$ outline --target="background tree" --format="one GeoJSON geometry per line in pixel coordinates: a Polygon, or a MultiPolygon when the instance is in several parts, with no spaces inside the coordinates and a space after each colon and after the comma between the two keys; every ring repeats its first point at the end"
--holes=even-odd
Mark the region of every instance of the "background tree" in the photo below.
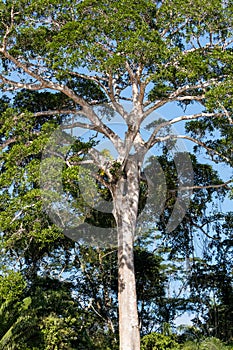
{"type": "Polygon", "coordinates": [[[12,272],[3,279],[4,289],[8,294],[1,293],[1,302],[0,315],[1,319],[0,334],[0,349],[18,349],[25,350],[29,348],[37,350],[44,349],[88,349],[101,347],[101,337],[96,339],[93,344],[93,332],[88,321],[91,320],[90,316],[71,295],[71,284],[44,277],[32,281],[26,286],[26,280],[20,281],[17,273],[12,272]],[[11,289],[9,291],[6,281],[11,281],[10,285],[11,289]],[[18,292],[22,284],[24,288],[18,292]],[[14,296],[10,295],[12,289],[14,296]]]}
{"type": "MultiPolygon", "coordinates": [[[[63,109],[47,110],[46,115],[56,116],[65,115],[70,116],[70,126],[77,126],[100,132],[112,142],[118,154],[117,159],[112,161],[96,152],[93,146],[89,151],[93,161],[104,174],[100,180],[111,192],[113,204],[113,214],[116,222],[118,235],[118,268],[119,272],[118,285],[120,349],[140,349],[135,276],[133,254],[133,243],[137,220],[142,165],[147,151],[156,144],[169,140],[186,139],[203,148],[213,160],[232,163],[230,155],[232,136],[227,130],[232,123],[230,111],[230,103],[232,92],[232,73],[231,69],[232,55],[231,43],[232,37],[231,3],[216,0],[197,3],[194,9],[192,1],[169,1],[157,2],[151,1],[131,2],[127,1],[113,1],[95,2],[85,1],[75,4],[66,1],[38,2],[33,1],[1,2],[1,45],[2,71],[0,77],[3,89],[52,90],[60,92],[69,98],[70,104],[63,109]],[[155,126],[148,139],[144,138],[140,129],[142,124],[153,111],[172,101],[183,103],[196,102],[201,104],[200,112],[174,117],[155,126]],[[127,130],[123,139],[104,122],[91,106],[104,101],[109,102],[125,123],[127,130]],[[166,128],[176,123],[195,120],[195,124],[191,123],[184,135],[174,135],[166,128]],[[89,97],[75,88],[77,80],[89,82],[94,89],[93,95],[89,97]],[[130,100],[133,106],[129,112],[124,108],[124,99],[130,100]],[[211,133],[218,131],[220,136],[218,141],[211,138],[211,133]],[[87,119],[82,122],[77,116],[81,116],[87,119]],[[221,99],[222,94],[227,96],[227,100],[221,99]],[[102,97],[98,98],[101,90],[102,97]]],[[[33,118],[31,114],[18,114],[16,125],[21,128],[22,139],[24,127],[29,126],[33,118]]],[[[14,136],[5,134],[3,140],[2,147],[13,146],[17,155],[14,136]]],[[[4,114],[8,121],[15,118],[9,110],[4,114]]],[[[12,205],[12,215],[16,216],[19,212],[12,205]]],[[[28,152],[30,147],[26,147],[18,152],[28,152]]],[[[52,230],[43,233],[50,237],[52,230]]],[[[17,229],[18,235],[25,226],[17,229]]],[[[40,204],[30,202],[30,207],[40,204]]],[[[36,219],[32,231],[38,225],[36,219]]]]}
{"type": "MultiPolygon", "coordinates": [[[[232,279],[231,275],[232,267],[231,259],[232,211],[227,212],[222,203],[229,193],[229,188],[225,186],[217,173],[209,164],[199,164],[195,155],[189,155],[192,159],[194,177],[193,192],[189,207],[182,221],[173,232],[166,233],[166,223],[172,212],[176,199],[173,192],[177,191],[176,165],[173,160],[169,160],[166,156],[162,155],[156,159],[151,158],[147,171],[152,173],[150,178],[153,179],[154,162],[158,160],[166,177],[167,189],[166,204],[159,220],[157,220],[156,226],[151,232],[151,238],[156,237],[156,243],[151,245],[156,253],[162,256],[167,265],[166,269],[168,285],[168,296],[163,302],[164,314],[164,321],[170,324],[174,321],[175,317],[186,310],[191,312],[202,332],[208,336],[213,335],[218,337],[225,341],[231,339],[230,332],[225,338],[218,333],[209,333],[208,328],[213,328],[202,323],[201,319],[207,319],[208,309],[213,302],[213,298],[215,294],[215,303],[220,300],[224,292],[227,305],[225,312],[225,321],[230,329],[231,322],[229,318],[231,313],[231,289],[232,279]],[[173,293],[175,283],[177,292],[173,293]],[[212,186],[208,185],[211,180],[212,186]]],[[[147,213],[148,217],[153,218],[154,207],[152,206],[147,213]]]]}

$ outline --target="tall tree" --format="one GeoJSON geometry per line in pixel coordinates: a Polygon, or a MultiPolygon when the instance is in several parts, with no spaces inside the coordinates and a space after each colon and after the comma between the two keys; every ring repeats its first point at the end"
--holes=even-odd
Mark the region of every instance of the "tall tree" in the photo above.
{"type": "MultiPolygon", "coordinates": [[[[88,161],[94,163],[100,171],[96,176],[97,180],[111,192],[113,207],[112,213],[116,222],[118,241],[118,289],[120,350],[139,350],[140,345],[133,249],[133,245],[136,229],[143,164],[146,154],[154,145],[169,141],[175,142],[179,139],[185,139],[204,149],[213,160],[233,163],[229,154],[233,135],[227,132],[232,123],[231,111],[232,81],[232,5],[231,1],[214,0],[197,2],[180,0],[174,1],[94,1],[85,0],[77,3],[59,0],[48,1],[20,0],[18,1],[0,1],[1,21],[0,27],[1,43],[1,72],[0,77],[2,90],[51,90],[59,92],[68,97],[69,103],[64,106],[34,114],[38,119],[41,115],[67,116],[67,128],[78,127],[98,132],[111,141],[117,153],[116,159],[111,159],[106,154],[97,152],[94,144],[90,145],[88,161]],[[185,105],[191,102],[199,102],[199,112],[190,114],[184,112],[181,116],[151,124],[149,137],[145,137],[142,132],[142,123],[147,121],[154,111],[171,102],[178,102],[185,105]],[[97,110],[92,106],[107,101],[116,113],[120,115],[125,125],[125,135],[121,136],[103,120],[97,110]],[[174,124],[184,121],[194,121],[184,135],[174,135],[170,127],[174,124]],[[81,91],[77,87],[77,82],[86,82],[86,88],[81,91]],[[131,101],[131,110],[127,110],[124,105],[125,100],[131,101]],[[219,139],[212,139],[218,129],[219,139]]],[[[186,189],[191,183],[190,167],[185,173],[188,159],[177,159],[180,179],[179,183],[186,189]]],[[[24,128],[26,122],[30,123],[32,115],[21,113],[16,116],[8,111],[8,119],[24,128]]],[[[15,135],[8,134],[3,137],[2,148],[15,144],[15,135]]],[[[173,216],[167,229],[172,230],[173,216]]],[[[183,212],[187,205],[184,200],[183,212]]],[[[78,164],[83,159],[78,158],[78,164]]]]}

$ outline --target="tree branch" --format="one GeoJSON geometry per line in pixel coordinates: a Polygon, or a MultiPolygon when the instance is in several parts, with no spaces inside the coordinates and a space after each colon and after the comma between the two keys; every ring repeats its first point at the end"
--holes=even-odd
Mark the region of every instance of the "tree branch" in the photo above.
{"type": "MultiPolygon", "coordinates": [[[[43,111],[34,113],[33,116],[36,117],[44,116],[63,115],[71,115],[69,114],[76,115],[81,115],[82,117],[83,113],[82,110],[49,110],[47,111],[43,111]]],[[[61,129],[71,129],[77,127],[83,128],[85,129],[94,130],[100,132],[101,132],[101,128],[99,128],[95,125],[87,123],[77,122],[73,122],[72,124],[68,124],[64,125],[61,126],[61,129]]]]}
{"type": "Polygon", "coordinates": [[[125,63],[126,69],[129,75],[132,87],[132,92],[133,102],[134,106],[136,106],[138,101],[138,84],[137,77],[135,75],[128,62],[126,61],[125,63]]]}
{"type": "MultiPolygon", "coordinates": [[[[184,96],[179,96],[189,91],[200,89],[204,90],[208,87],[215,84],[220,84],[219,79],[223,78],[226,76],[222,76],[217,79],[216,78],[210,79],[210,80],[203,83],[199,83],[195,85],[190,85],[188,84],[179,88],[171,93],[170,94],[170,95],[162,100],[159,100],[154,103],[154,105],[152,101],[147,101],[144,105],[144,107],[149,106],[147,105],[153,104],[152,106],[145,111],[143,116],[143,120],[154,111],[160,107],[161,107],[167,103],[170,102],[182,100],[182,99],[185,100],[184,96]]],[[[191,100],[199,100],[204,98],[204,95],[202,94],[200,99],[200,95],[193,96],[191,100]]],[[[191,99],[192,94],[189,98],[187,99],[191,99]]]]}
{"type": "Polygon", "coordinates": [[[108,79],[103,77],[94,76],[90,76],[76,72],[69,71],[69,74],[83,79],[93,81],[101,88],[102,88],[107,95],[108,96],[109,96],[109,92],[105,85],[100,80],[108,82],[108,79]]]}
{"type": "Polygon", "coordinates": [[[1,142],[0,146],[0,150],[2,150],[12,143],[14,143],[17,139],[18,138],[14,137],[12,138],[11,138],[3,142],[1,142]]]}
{"type": "Polygon", "coordinates": [[[229,121],[230,125],[233,125],[233,121],[230,115],[226,109],[223,104],[222,104],[218,101],[219,106],[222,108],[229,121]]]}
{"type": "Polygon", "coordinates": [[[118,113],[126,120],[126,116],[127,114],[122,105],[118,103],[115,97],[116,96],[115,91],[114,92],[115,86],[114,79],[111,73],[108,73],[108,82],[109,90],[108,95],[112,103],[113,109],[118,113]]]}
{"type": "Polygon", "coordinates": [[[4,56],[16,65],[16,67],[21,68],[24,72],[38,81],[41,84],[33,84],[21,83],[10,80],[1,76],[1,77],[7,84],[11,84],[17,88],[25,88],[33,90],[37,90],[41,89],[46,88],[62,92],[83,108],[82,111],[85,116],[108,138],[109,138],[114,145],[117,150],[121,149],[124,145],[118,135],[114,133],[111,129],[104,124],[96,114],[88,102],[86,102],[83,98],[78,95],[71,89],[64,85],[45,80],[45,79],[27,67],[27,65],[21,62],[14,57],[6,51],[6,50],[3,46],[0,51],[4,56]]]}
{"type": "Polygon", "coordinates": [[[185,187],[180,187],[174,190],[170,190],[168,191],[173,193],[179,191],[177,190],[182,191],[184,191],[196,189],[203,189],[216,188],[220,188],[225,187],[230,190],[231,189],[228,185],[228,184],[233,183],[233,180],[229,180],[221,184],[215,184],[203,186],[199,185],[192,186],[188,187],[189,186],[185,187]]]}
{"type": "Polygon", "coordinates": [[[204,143],[189,136],[185,135],[177,135],[177,139],[186,139],[193,142],[206,149],[211,156],[212,158],[213,153],[219,157],[223,159],[229,163],[232,161],[231,159],[227,157],[215,150],[210,147],[209,147],[204,143]]]}
{"type": "MultiPolygon", "coordinates": [[[[223,115],[220,113],[198,113],[196,114],[190,115],[177,117],[173,119],[166,121],[160,124],[156,127],[154,131],[150,137],[148,141],[145,145],[147,149],[149,149],[160,139],[156,138],[156,136],[161,129],[181,121],[194,120],[203,117],[209,118],[212,117],[218,117],[223,115]]],[[[177,137],[173,135],[167,136],[168,137],[177,137]]],[[[166,136],[165,138],[162,140],[165,140],[166,136]]]]}
{"type": "Polygon", "coordinates": [[[22,83],[11,80],[7,78],[0,74],[0,78],[2,81],[4,83],[10,86],[12,85],[12,87],[4,88],[3,86],[2,90],[5,91],[10,91],[18,89],[27,89],[33,91],[37,91],[42,89],[46,87],[44,84],[40,83],[41,84],[29,83],[22,83]]]}
{"type": "Polygon", "coordinates": [[[204,143],[198,140],[186,135],[168,135],[164,137],[160,137],[156,138],[154,144],[157,142],[163,142],[168,140],[185,139],[197,144],[207,150],[212,159],[213,159],[213,155],[215,155],[223,159],[227,162],[230,163],[231,161],[231,159],[227,157],[210,147],[209,147],[204,143]]]}

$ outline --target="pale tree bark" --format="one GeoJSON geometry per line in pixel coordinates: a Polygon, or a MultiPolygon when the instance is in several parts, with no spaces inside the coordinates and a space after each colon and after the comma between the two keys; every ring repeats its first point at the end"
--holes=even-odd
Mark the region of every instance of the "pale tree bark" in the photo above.
{"type": "Polygon", "coordinates": [[[140,350],[140,340],[139,323],[137,307],[136,285],[134,265],[134,251],[133,251],[138,209],[139,195],[139,167],[136,157],[132,157],[127,161],[124,173],[118,180],[113,190],[114,216],[117,222],[118,240],[118,292],[119,314],[119,324],[120,350],[140,350]]]}

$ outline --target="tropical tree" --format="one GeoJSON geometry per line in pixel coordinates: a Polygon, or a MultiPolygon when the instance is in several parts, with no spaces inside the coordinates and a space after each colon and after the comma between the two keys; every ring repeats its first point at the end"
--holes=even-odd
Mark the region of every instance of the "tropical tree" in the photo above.
{"type": "Polygon", "coordinates": [[[11,271],[8,275],[4,276],[0,282],[5,284],[1,290],[0,316],[1,320],[0,333],[0,349],[33,349],[37,350],[42,349],[92,349],[95,344],[96,350],[98,347],[98,335],[95,333],[95,343],[93,341],[93,336],[89,321],[91,319],[71,294],[71,284],[66,282],[62,282],[54,278],[39,277],[27,284],[21,274],[11,271]]]}
{"type": "MultiPolygon", "coordinates": [[[[39,112],[25,113],[21,111],[17,114],[9,109],[3,113],[6,121],[15,125],[15,130],[22,130],[17,134],[3,132],[2,149],[9,147],[13,148],[11,162],[15,162],[13,154],[25,153],[30,160],[31,143],[36,133],[40,132],[39,121],[37,131],[29,128],[33,120],[53,116],[56,122],[46,124],[51,133],[61,116],[66,116],[66,122],[63,128],[67,130],[78,127],[100,134],[111,141],[117,154],[115,158],[97,149],[92,134],[87,148],[78,140],[73,142],[70,153],[65,149],[65,160],[68,167],[94,163],[98,170],[93,175],[100,185],[111,193],[112,212],[117,230],[118,250],[118,292],[120,349],[140,349],[140,343],[133,247],[139,212],[140,182],[145,180],[143,173],[143,165],[147,152],[155,146],[164,143],[165,147],[174,149],[180,139],[191,141],[214,161],[232,163],[230,154],[232,142],[231,98],[232,94],[232,6],[231,2],[217,0],[197,2],[179,0],[175,1],[101,1],[95,2],[87,0],[75,3],[68,1],[28,1],[21,0],[8,2],[2,1],[0,6],[1,16],[0,32],[1,36],[1,86],[4,91],[14,91],[18,89],[42,90],[45,95],[50,89],[64,96],[63,103],[39,112]],[[185,107],[191,102],[199,105],[198,111],[190,113],[184,112],[167,120],[154,120],[153,112],[171,102],[177,102],[185,107]],[[117,112],[125,126],[125,134],[121,135],[103,119],[98,108],[92,107],[104,102],[110,104],[114,113],[104,110],[110,120],[117,112]],[[174,134],[170,126],[183,121],[189,122],[185,134],[174,134]],[[143,123],[148,123],[149,136],[144,136],[142,131],[143,123]],[[17,144],[18,137],[25,141],[25,147],[20,150],[17,144]],[[125,106],[125,99],[131,103],[129,111],[125,106]],[[25,140],[24,128],[31,130],[25,140]]],[[[192,185],[192,173],[189,157],[175,157],[178,173],[178,185],[184,194],[175,209],[167,225],[167,230],[172,231],[183,217],[188,205],[187,196],[192,185]]],[[[59,153],[55,165],[61,162],[61,148],[70,142],[70,134],[64,138],[64,130],[57,139],[42,138],[38,147],[39,152],[42,144],[60,142],[58,149],[49,147],[46,152],[59,153]]],[[[25,205],[20,211],[12,206],[11,228],[19,223],[13,219],[23,214],[26,224],[25,205]]],[[[31,210],[42,203],[33,201],[40,193],[35,189],[32,197],[27,198],[31,210]]],[[[81,225],[65,232],[76,239],[81,225]]],[[[53,232],[51,223],[49,230],[43,230],[44,237],[49,241],[53,232]]],[[[50,190],[54,179],[47,177],[47,183],[43,190],[50,190]]],[[[24,234],[26,226],[14,228],[17,235],[24,234]]],[[[60,205],[61,222],[68,215],[60,205]]],[[[31,229],[36,235],[38,222],[36,217],[31,229]]],[[[17,162],[12,175],[17,183],[17,162]]],[[[63,240],[60,232],[56,231],[57,243],[63,240]]],[[[52,209],[59,198],[53,193],[52,209]]],[[[47,161],[44,165],[56,168],[53,161],[47,161]]],[[[89,179],[80,173],[80,178],[89,179]]],[[[33,253],[30,258],[35,261],[33,253]]],[[[5,193],[6,201],[9,194],[5,193]]]]}

